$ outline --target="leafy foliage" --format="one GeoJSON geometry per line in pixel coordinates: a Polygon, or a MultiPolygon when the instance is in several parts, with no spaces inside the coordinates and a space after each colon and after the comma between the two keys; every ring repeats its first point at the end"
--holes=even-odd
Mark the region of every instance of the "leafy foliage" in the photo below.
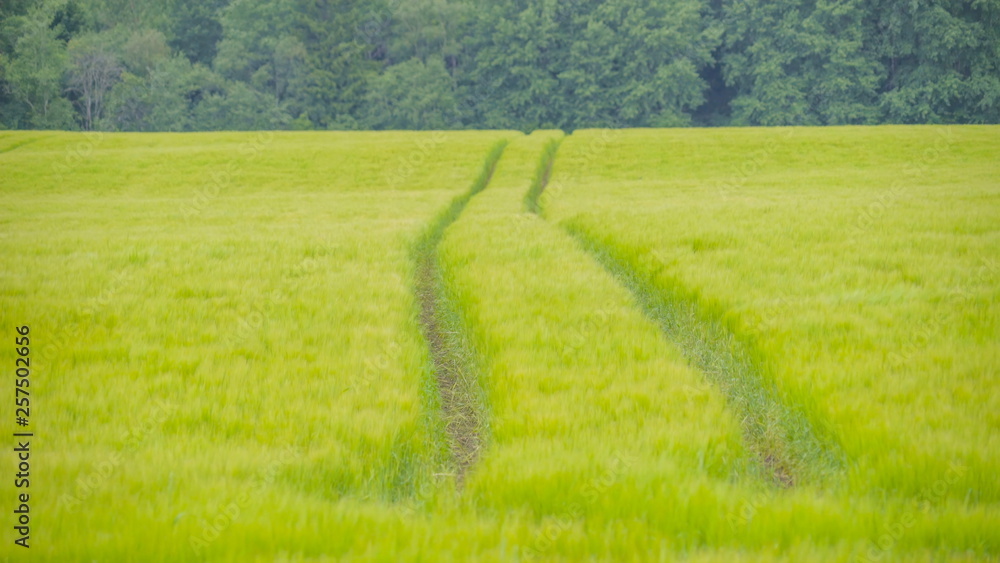
{"type": "Polygon", "coordinates": [[[894,123],[1000,123],[1000,3],[995,0],[895,2],[880,0],[472,0],[207,0],[18,0],[0,5],[0,125],[13,128],[157,130],[274,127],[301,129],[403,129],[645,127],[740,125],[828,125],[894,123]],[[144,89],[163,86],[168,90],[147,96],[148,111],[137,117],[135,99],[121,97],[139,81],[144,89]],[[150,114],[175,115],[186,103],[185,120],[160,124],[147,121],[150,114]],[[184,93],[173,90],[187,73],[199,76],[184,93]],[[122,111],[109,115],[110,104],[122,111]]]}

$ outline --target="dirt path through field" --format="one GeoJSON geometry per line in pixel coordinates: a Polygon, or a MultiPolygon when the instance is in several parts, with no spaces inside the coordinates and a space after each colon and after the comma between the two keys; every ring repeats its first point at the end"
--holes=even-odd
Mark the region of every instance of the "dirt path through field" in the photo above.
{"type": "MultiPolygon", "coordinates": [[[[626,252],[593,233],[579,221],[569,220],[560,225],[621,285],[631,292],[636,305],[660,330],[664,337],[681,351],[691,366],[699,370],[706,379],[722,391],[730,408],[735,410],[743,428],[744,443],[753,454],[765,479],[782,488],[792,487],[803,481],[821,481],[837,473],[841,463],[835,447],[820,440],[802,410],[786,404],[765,374],[765,367],[750,341],[734,333],[720,320],[703,311],[694,297],[662,270],[646,271],[631,261],[626,252]]],[[[537,215],[542,213],[541,197],[548,183],[559,146],[555,144],[540,160],[538,181],[526,195],[526,207],[537,215]]]]}
{"type": "Polygon", "coordinates": [[[462,328],[458,313],[448,297],[446,285],[438,262],[437,249],[446,229],[457,219],[470,199],[488,186],[506,143],[502,142],[495,146],[487,157],[480,175],[467,193],[457,198],[434,222],[418,245],[416,255],[415,295],[419,305],[419,318],[431,358],[440,400],[440,407],[452,460],[457,487],[461,489],[467,472],[475,463],[482,443],[481,430],[484,424],[478,378],[474,353],[462,328]]]}

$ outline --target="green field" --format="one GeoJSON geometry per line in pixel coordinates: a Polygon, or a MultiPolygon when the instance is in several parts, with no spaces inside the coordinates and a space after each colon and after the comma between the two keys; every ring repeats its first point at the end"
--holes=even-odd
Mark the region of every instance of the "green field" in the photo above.
{"type": "Polygon", "coordinates": [[[601,130],[514,132],[99,134],[0,132],[0,250],[0,325],[9,344],[0,355],[7,371],[0,511],[6,515],[0,557],[10,561],[895,561],[975,561],[1000,559],[1000,128],[993,126],[601,130]],[[30,424],[15,425],[16,336],[30,326],[30,424]],[[32,431],[29,488],[15,488],[14,432],[32,431]],[[30,492],[30,549],[15,545],[17,494],[30,492]]]}

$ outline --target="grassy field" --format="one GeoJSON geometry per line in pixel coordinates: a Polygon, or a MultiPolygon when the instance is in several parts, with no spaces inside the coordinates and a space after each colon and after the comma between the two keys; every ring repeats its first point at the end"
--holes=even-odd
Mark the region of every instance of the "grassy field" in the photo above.
{"type": "MultiPolygon", "coordinates": [[[[398,133],[104,134],[0,133],[0,250],[0,323],[12,343],[1,355],[13,377],[15,326],[31,326],[31,549],[13,544],[16,459],[10,450],[0,460],[5,531],[0,556],[10,561],[550,561],[603,560],[777,561],[996,560],[1000,552],[1000,201],[1000,129],[991,126],[681,130],[398,133]]],[[[2,411],[8,436],[17,431],[12,397],[2,411]]]]}

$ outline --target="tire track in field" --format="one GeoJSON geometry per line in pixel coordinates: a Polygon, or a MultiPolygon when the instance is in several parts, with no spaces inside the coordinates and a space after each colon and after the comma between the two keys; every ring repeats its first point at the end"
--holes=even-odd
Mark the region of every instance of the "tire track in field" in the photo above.
{"type": "Polygon", "coordinates": [[[551,141],[545,145],[534,176],[524,199],[526,209],[532,213],[540,216],[542,211],[540,200],[541,196],[548,184],[554,164],[556,155],[565,135],[551,141]]]}
{"type": "Polygon", "coordinates": [[[27,145],[39,141],[45,137],[33,137],[31,138],[16,142],[4,148],[0,149],[0,154],[8,153],[27,145]]]}
{"type": "Polygon", "coordinates": [[[450,299],[438,260],[437,249],[447,227],[456,221],[471,198],[488,186],[500,158],[507,144],[505,140],[496,144],[488,154],[481,172],[469,191],[455,199],[447,209],[435,219],[416,246],[415,257],[416,264],[414,289],[419,308],[419,319],[424,337],[430,352],[446,436],[458,489],[462,487],[465,475],[477,459],[486,422],[483,412],[482,397],[473,350],[463,329],[458,311],[450,299]]]}
{"type": "MultiPolygon", "coordinates": [[[[736,411],[743,430],[744,442],[764,472],[766,479],[783,488],[789,488],[803,482],[822,481],[840,468],[842,458],[830,439],[822,440],[803,411],[782,401],[773,385],[764,375],[765,367],[753,344],[732,331],[718,315],[713,315],[698,304],[696,297],[672,279],[666,289],[662,284],[661,270],[646,271],[628,260],[618,248],[591,233],[579,222],[571,220],[561,225],[616,281],[630,292],[639,308],[682,353],[687,360],[724,393],[728,405],[736,411]]],[[[541,215],[540,197],[547,185],[559,146],[557,142],[547,148],[540,161],[536,178],[525,199],[528,211],[541,215]]]]}

